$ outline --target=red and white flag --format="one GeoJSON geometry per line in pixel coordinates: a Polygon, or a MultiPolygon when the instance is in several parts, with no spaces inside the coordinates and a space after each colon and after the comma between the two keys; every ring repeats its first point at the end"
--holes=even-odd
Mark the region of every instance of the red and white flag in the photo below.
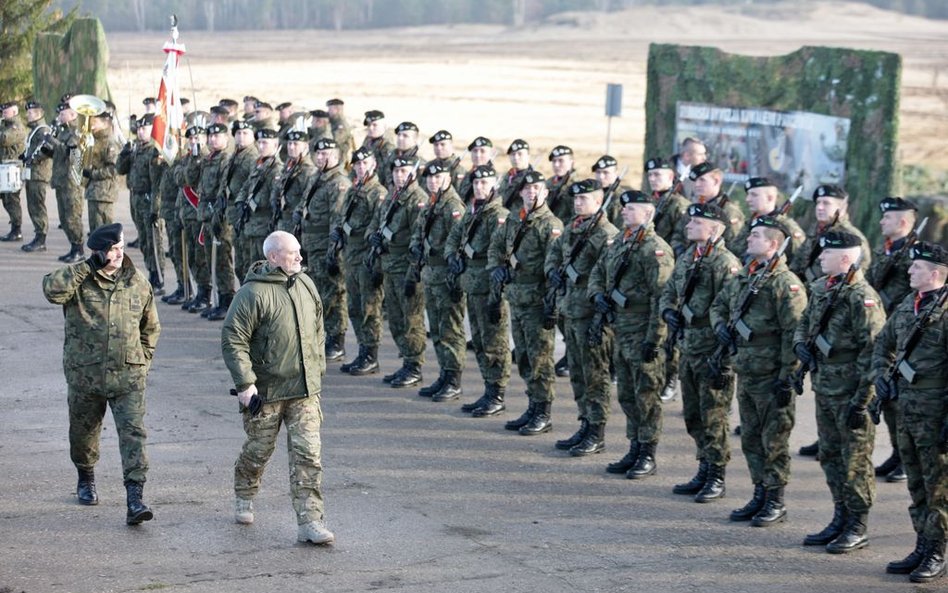
{"type": "Polygon", "coordinates": [[[178,82],[178,63],[181,55],[185,53],[185,44],[178,44],[178,31],[176,26],[172,26],[172,40],[165,43],[163,50],[167,55],[163,70],[157,98],[157,106],[152,133],[152,137],[164,155],[167,162],[172,163],[178,155],[179,145],[178,141],[180,132],[185,124],[178,82]]]}

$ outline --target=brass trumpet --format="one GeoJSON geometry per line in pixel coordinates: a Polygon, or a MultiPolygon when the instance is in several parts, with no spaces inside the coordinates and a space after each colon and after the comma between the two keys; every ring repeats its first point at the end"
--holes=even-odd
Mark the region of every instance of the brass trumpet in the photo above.
{"type": "Polygon", "coordinates": [[[85,118],[81,125],[81,133],[79,137],[79,145],[77,150],[71,152],[70,156],[72,167],[70,173],[73,181],[76,185],[80,185],[82,180],[82,169],[88,166],[91,150],[94,144],[94,138],[91,132],[91,118],[107,110],[107,106],[103,100],[93,95],[76,95],[68,101],[69,107],[85,118]]]}

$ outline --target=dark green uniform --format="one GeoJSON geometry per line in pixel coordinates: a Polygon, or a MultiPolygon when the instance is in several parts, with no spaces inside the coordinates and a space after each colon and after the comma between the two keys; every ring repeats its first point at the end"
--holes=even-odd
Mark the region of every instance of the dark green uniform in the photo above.
{"type": "Polygon", "coordinates": [[[277,208],[281,211],[275,230],[280,230],[292,233],[294,225],[292,214],[298,207],[304,198],[304,191],[309,186],[316,171],[315,165],[307,154],[300,158],[287,161],[278,175],[273,185],[270,199],[272,208],[277,208]]]}
{"type": "Polygon", "coordinates": [[[118,191],[116,166],[121,148],[113,136],[111,129],[97,131],[94,135],[95,141],[88,157],[88,165],[82,172],[87,181],[85,192],[85,197],[87,204],[89,225],[90,231],[113,222],[113,214],[114,204],[117,199],[118,191]]]}
{"type": "Polygon", "coordinates": [[[676,191],[677,187],[661,192],[652,192],[652,199],[656,206],[656,211],[654,222],[656,233],[671,246],[676,257],[684,252],[688,244],[684,229],[689,219],[687,212],[690,202],[682,195],[676,191]]]}
{"type": "Polygon", "coordinates": [[[829,230],[841,231],[857,235],[862,239],[860,269],[864,272],[868,271],[872,260],[870,247],[863,233],[858,229],[847,219],[840,217],[834,224],[825,226],[818,223],[814,224],[802,245],[795,252],[789,264],[792,271],[800,278],[807,282],[811,282],[820,277],[822,273],[819,261],[819,255],[822,250],[819,244],[820,237],[829,230]]]}
{"type": "Polygon", "coordinates": [[[197,195],[201,170],[201,162],[207,158],[208,152],[206,145],[201,145],[200,153],[196,155],[189,153],[179,158],[175,164],[175,179],[180,188],[177,201],[178,214],[185,231],[185,245],[189,269],[198,287],[198,295],[206,294],[209,298],[211,286],[211,276],[209,255],[199,243],[199,239],[202,231],[203,223],[198,217],[199,194],[197,198],[197,203],[192,204],[187,194],[197,195]]]}
{"type": "Polygon", "coordinates": [[[55,191],[60,223],[67,239],[74,249],[81,249],[83,241],[83,223],[82,219],[83,197],[81,185],[81,172],[75,166],[76,153],[79,140],[74,123],[57,125],[54,129],[54,135],[49,142],[52,147],[52,165],[51,185],[55,191]]]}
{"type": "Polygon", "coordinates": [[[44,244],[48,231],[48,219],[46,205],[46,194],[50,183],[52,168],[52,161],[48,155],[43,153],[40,148],[45,143],[44,135],[53,131],[42,119],[27,123],[29,129],[24,156],[24,175],[26,192],[27,208],[37,238],[44,244]]]}
{"type": "Polygon", "coordinates": [[[547,179],[546,182],[548,193],[547,203],[549,208],[565,226],[573,217],[573,198],[569,191],[569,187],[573,180],[574,170],[561,177],[554,176],[547,179]]]}
{"type": "Polygon", "coordinates": [[[269,233],[272,216],[271,196],[278,181],[276,180],[283,165],[277,155],[266,158],[257,158],[254,166],[237,195],[234,206],[235,217],[244,217],[245,221],[242,230],[236,237],[236,250],[241,253],[240,261],[248,266],[254,262],[265,259],[262,247],[264,240],[269,233]]]}
{"type": "Polygon", "coordinates": [[[258,157],[258,151],[254,143],[242,148],[236,148],[227,161],[222,179],[221,191],[224,192],[227,202],[222,224],[230,226],[233,238],[234,254],[234,269],[238,282],[242,282],[252,262],[247,260],[245,251],[237,248],[238,239],[232,230],[243,210],[235,205],[241,189],[255,168],[258,157]]]}
{"type": "MultiPolygon", "coordinates": [[[[139,246],[150,274],[150,279],[155,285],[155,272],[160,266],[163,271],[163,255],[157,262],[154,256],[155,250],[152,245],[153,236],[160,236],[160,229],[153,229],[152,215],[158,213],[156,208],[158,198],[155,183],[160,180],[153,177],[159,170],[155,162],[161,157],[152,140],[143,143],[137,140],[123,148],[119,155],[116,167],[119,174],[126,177],[130,192],[132,217],[138,234],[139,246]]],[[[162,254],[160,244],[158,254],[162,254]]]]}
{"type": "MultiPolygon", "coordinates": [[[[23,153],[25,145],[26,132],[22,123],[18,117],[0,121],[0,161],[15,161],[19,155],[23,153]]],[[[22,208],[20,202],[20,193],[18,189],[16,192],[8,192],[0,194],[0,199],[10,218],[11,228],[19,234],[22,223],[22,208]]]]}
{"type": "Polygon", "coordinates": [[[506,208],[512,212],[519,212],[523,205],[523,203],[520,193],[524,177],[528,172],[533,170],[531,165],[524,169],[520,169],[510,168],[505,174],[500,176],[500,181],[497,189],[497,193],[501,198],[501,204],[506,208]]]}

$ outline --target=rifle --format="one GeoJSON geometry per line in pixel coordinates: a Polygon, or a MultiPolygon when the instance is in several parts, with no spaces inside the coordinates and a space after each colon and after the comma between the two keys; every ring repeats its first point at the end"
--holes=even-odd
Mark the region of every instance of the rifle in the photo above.
{"type": "Polygon", "coordinates": [[[634,237],[615,270],[610,284],[607,288],[605,296],[610,306],[608,313],[596,312],[587,331],[587,344],[592,347],[596,347],[602,344],[605,327],[614,323],[617,315],[616,308],[625,308],[627,301],[627,297],[617,289],[629,266],[632,253],[638,249],[643,239],[648,225],[648,221],[640,226],[634,237]]]}
{"type": "Polygon", "coordinates": [[[516,187],[505,196],[503,206],[508,209],[510,209],[515,199],[520,193],[525,185],[527,172],[532,171],[533,169],[533,162],[529,163],[527,168],[518,172],[520,179],[516,187]]]}
{"type": "MultiPolygon", "coordinates": [[[[822,250],[820,246],[819,237],[822,233],[836,225],[839,219],[840,211],[837,210],[829,225],[825,226],[822,232],[815,237],[806,261],[806,264],[803,270],[805,276],[809,276],[809,271],[816,261],[822,250]]],[[[809,281],[813,279],[806,277],[803,279],[809,281]]]]}
{"type": "MultiPolygon", "coordinates": [[[[515,254],[522,242],[532,223],[528,218],[524,218],[517,229],[510,247],[504,254],[501,262],[498,267],[510,268],[512,261],[515,268],[518,264],[515,254]]],[[[509,278],[500,283],[491,282],[491,288],[488,300],[488,318],[496,323],[500,320],[503,297],[506,286],[509,282],[509,278]]]]}
{"type": "MultiPolygon", "coordinates": [[[[466,252],[466,245],[473,236],[481,221],[481,210],[477,214],[472,216],[469,225],[461,234],[461,239],[453,256],[465,263],[464,268],[466,268],[466,260],[468,256],[466,252]]],[[[457,303],[461,302],[463,292],[459,284],[460,276],[463,272],[457,273],[453,272],[449,266],[448,273],[446,277],[446,283],[452,302],[457,303]]],[[[496,184],[484,202],[484,207],[494,198],[496,191],[496,184]]]]}
{"type": "Polygon", "coordinates": [[[235,235],[239,237],[252,214],[257,209],[258,205],[254,197],[260,189],[266,179],[266,170],[270,169],[275,161],[276,156],[266,157],[265,161],[260,169],[260,173],[254,185],[251,190],[247,195],[247,199],[239,204],[242,209],[241,214],[234,225],[235,235]]]}
{"type": "MultiPolygon", "coordinates": [[[[813,354],[817,348],[827,358],[832,354],[832,346],[822,335],[828,326],[838,299],[843,287],[850,284],[855,274],[859,269],[861,254],[850,267],[845,276],[833,289],[827,296],[824,306],[820,314],[818,322],[810,327],[805,344],[807,349],[813,354]]],[[[815,358],[810,364],[802,365],[790,376],[791,384],[798,395],[802,395],[804,378],[808,372],[815,372],[817,368],[815,358]]]]}
{"type": "Polygon", "coordinates": [[[367,181],[371,178],[372,173],[366,175],[363,179],[350,188],[352,196],[343,214],[343,218],[342,225],[334,229],[340,238],[332,241],[326,254],[326,265],[329,276],[334,277],[338,275],[341,270],[339,264],[339,255],[344,246],[345,240],[342,236],[348,236],[352,229],[349,220],[354,210],[357,203],[356,196],[367,181]]]}
{"type": "MultiPolygon", "coordinates": [[[[163,260],[159,250],[157,241],[160,237],[160,229],[158,220],[156,217],[154,222],[148,225],[151,238],[152,255],[154,259],[156,278],[160,285],[164,284],[163,278],[162,265],[163,260]]],[[[150,203],[151,201],[151,194],[146,194],[150,203]]]]}
{"type": "MultiPolygon", "coordinates": [[[[786,250],[790,242],[790,237],[787,237],[779,248],[765,265],[764,270],[753,275],[740,297],[736,309],[731,313],[727,325],[727,329],[732,335],[735,331],[748,341],[752,338],[752,332],[743,322],[742,317],[748,310],[762,287],[764,281],[769,278],[786,250]]],[[[730,345],[719,344],[707,361],[709,368],[709,377],[718,377],[722,375],[723,371],[722,361],[727,354],[733,355],[737,354],[736,343],[732,341],[730,345]]]]}
{"type": "Polygon", "coordinates": [[[291,185],[299,175],[302,168],[300,159],[296,166],[291,168],[290,172],[286,177],[275,200],[271,200],[271,206],[272,212],[269,224],[269,232],[276,230],[286,205],[285,196],[291,185]]]}
{"type": "MultiPolygon", "coordinates": [[[[917,315],[911,330],[896,358],[883,375],[883,379],[895,386],[897,381],[900,376],[910,383],[914,383],[916,373],[907,360],[920,341],[934,313],[941,310],[948,296],[948,284],[940,288],[937,295],[927,307],[921,315],[917,315]]],[[[898,393],[884,399],[877,391],[869,407],[870,416],[874,424],[879,425],[884,404],[898,399],[898,393]]]]}
{"type": "MultiPolygon", "coordinates": [[[[678,303],[676,314],[679,319],[691,320],[693,314],[687,305],[697,286],[703,261],[712,250],[717,238],[711,235],[693,262],[686,277],[678,303]]],[[[679,327],[677,331],[669,331],[663,345],[666,355],[670,359],[679,340],[683,337],[684,327],[679,327]]]]}
{"type": "Polygon", "coordinates": [[[789,211],[795,202],[800,196],[803,190],[803,186],[801,185],[796,188],[796,189],[792,195],[781,206],[777,211],[777,215],[787,215],[789,211]]]}
{"type": "Polygon", "coordinates": [[[406,296],[413,297],[417,289],[417,284],[421,282],[421,272],[427,262],[428,257],[429,243],[428,236],[435,220],[434,209],[440,201],[444,193],[445,189],[441,189],[437,193],[433,202],[428,208],[423,223],[421,237],[421,244],[417,256],[410,262],[410,266],[406,276],[404,291],[406,296]]]}
{"type": "MultiPolygon", "coordinates": [[[[573,265],[585,246],[592,231],[597,227],[599,222],[608,210],[617,189],[622,179],[628,171],[627,165],[607,189],[602,203],[587,225],[579,239],[574,243],[562,264],[557,270],[557,276],[561,278],[567,277],[575,282],[581,276],[573,265]]],[[[558,304],[558,297],[566,293],[566,285],[565,281],[558,284],[551,284],[543,298],[544,310],[544,326],[547,330],[553,328],[559,315],[558,304]]]]}
{"type": "Polygon", "coordinates": [[[871,283],[872,287],[879,292],[880,298],[882,299],[884,308],[887,312],[891,304],[891,297],[887,297],[882,291],[895,269],[896,263],[901,260],[908,251],[917,241],[919,236],[927,224],[929,218],[925,217],[916,228],[911,231],[909,235],[906,236],[902,245],[897,251],[890,256],[871,283]]]}
{"type": "Polygon", "coordinates": [[[325,169],[321,169],[315,178],[309,190],[300,204],[299,213],[299,220],[294,223],[293,233],[297,240],[301,240],[302,234],[302,220],[309,220],[309,206],[311,201],[319,187],[321,179],[325,172],[325,169]]]}
{"type": "Polygon", "coordinates": [[[552,196],[552,200],[548,202],[549,208],[555,212],[560,200],[559,191],[561,187],[568,186],[574,170],[571,169],[566,175],[561,183],[550,189],[550,193],[552,196]]]}
{"type": "Polygon", "coordinates": [[[403,191],[411,185],[415,179],[415,174],[421,161],[416,158],[416,162],[404,184],[393,191],[392,196],[382,220],[381,227],[372,234],[376,236],[379,245],[373,245],[363,261],[364,264],[372,276],[372,284],[376,287],[380,286],[382,282],[382,275],[375,272],[376,262],[385,249],[383,245],[383,241],[390,241],[394,234],[388,226],[391,222],[394,215],[400,206],[399,199],[403,191]]]}

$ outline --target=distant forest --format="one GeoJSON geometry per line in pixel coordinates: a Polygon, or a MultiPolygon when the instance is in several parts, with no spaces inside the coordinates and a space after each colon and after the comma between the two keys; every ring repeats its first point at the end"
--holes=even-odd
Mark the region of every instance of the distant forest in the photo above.
{"type": "MultiPolygon", "coordinates": [[[[638,5],[773,5],[779,0],[53,0],[53,6],[67,10],[78,6],[79,13],[98,16],[107,31],[152,31],[168,29],[168,15],[174,12],[189,30],[229,31],[234,30],[333,29],[338,30],[450,24],[504,24],[516,27],[538,22],[552,14],[567,11],[615,11],[638,5]]],[[[948,19],[948,0],[854,0],[885,9],[932,18],[948,19]]]]}

